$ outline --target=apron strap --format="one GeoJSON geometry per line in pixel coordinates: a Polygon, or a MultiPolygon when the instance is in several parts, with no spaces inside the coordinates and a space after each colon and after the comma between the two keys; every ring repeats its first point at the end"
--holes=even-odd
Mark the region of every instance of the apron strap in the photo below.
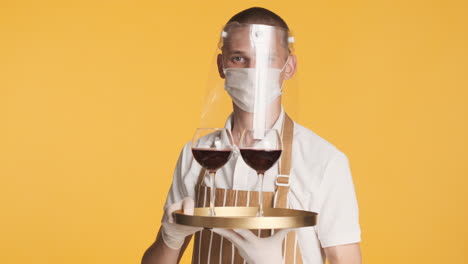
{"type": "Polygon", "coordinates": [[[291,168],[292,148],[294,128],[294,124],[291,118],[285,113],[285,118],[283,124],[282,135],[283,147],[282,154],[278,166],[278,175],[275,181],[276,188],[275,193],[275,197],[273,203],[273,207],[278,208],[287,208],[287,196],[289,191],[290,185],[289,179],[291,168]]]}
{"type": "MultiPolygon", "coordinates": [[[[288,194],[290,187],[290,176],[292,151],[294,128],[294,123],[288,115],[285,115],[282,132],[283,148],[281,158],[278,165],[278,175],[275,182],[276,188],[273,201],[273,207],[278,208],[288,208],[288,194]]],[[[282,244],[282,253],[285,263],[292,263],[303,264],[302,255],[298,243],[295,230],[289,233],[288,233],[282,244]]],[[[271,235],[279,230],[271,230],[271,235]]]]}

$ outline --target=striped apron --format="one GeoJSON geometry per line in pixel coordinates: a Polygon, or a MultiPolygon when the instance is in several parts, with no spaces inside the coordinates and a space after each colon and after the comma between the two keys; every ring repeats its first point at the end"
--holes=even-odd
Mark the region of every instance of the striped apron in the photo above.
{"type": "MultiPolygon", "coordinates": [[[[228,264],[243,264],[247,262],[240,256],[236,248],[226,239],[210,230],[203,230],[195,234],[195,238],[192,259],[192,264],[228,264]]],[[[263,192],[263,207],[287,208],[289,207],[287,196],[289,189],[289,177],[291,165],[292,144],[293,134],[293,123],[289,116],[285,115],[282,137],[283,141],[283,151],[278,166],[279,175],[276,179],[276,188],[275,192],[263,192]]],[[[233,190],[229,189],[216,188],[215,207],[228,206],[258,206],[258,191],[233,190]]],[[[283,242],[282,254],[286,264],[302,264],[302,258],[295,231],[290,231],[283,242]]],[[[196,207],[209,207],[209,201],[210,187],[204,186],[203,181],[206,170],[202,169],[199,175],[196,187],[196,207]]],[[[273,234],[273,230],[250,230],[260,237],[267,237],[273,234]]]]}

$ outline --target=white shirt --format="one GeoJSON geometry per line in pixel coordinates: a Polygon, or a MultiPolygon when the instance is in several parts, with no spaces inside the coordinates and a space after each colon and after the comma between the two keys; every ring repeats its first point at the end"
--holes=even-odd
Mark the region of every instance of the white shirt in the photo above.
{"type": "MultiPolygon", "coordinates": [[[[290,189],[288,194],[289,208],[317,212],[318,216],[317,225],[313,227],[298,228],[296,231],[304,263],[309,264],[325,263],[325,255],[322,248],[359,242],[361,233],[359,224],[358,207],[352,178],[347,158],[344,154],[331,144],[313,132],[294,122],[294,131],[290,179],[290,189]]],[[[190,141],[183,148],[176,166],[171,187],[166,200],[165,208],[171,204],[179,201],[188,195],[195,200],[195,187],[201,167],[193,158],[190,141]]],[[[257,173],[244,162],[238,150],[235,150],[226,165],[217,171],[215,181],[216,187],[221,188],[243,190],[259,190],[257,173]]],[[[275,180],[278,173],[277,163],[264,174],[263,190],[273,192],[275,188],[275,180]]],[[[284,118],[283,109],[273,128],[281,131],[284,118]]],[[[226,122],[225,128],[231,130],[231,115],[226,122]]],[[[210,186],[209,177],[204,178],[206,186],[210,186]]]]}

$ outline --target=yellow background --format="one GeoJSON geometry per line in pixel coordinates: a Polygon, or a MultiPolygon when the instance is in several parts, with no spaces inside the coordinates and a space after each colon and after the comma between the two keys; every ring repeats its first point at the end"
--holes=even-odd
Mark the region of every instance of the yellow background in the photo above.
{"type": "MultiPolygon", "coordinates": [[[[177,157],[184,143],[189,141],[199,121],[208,70],[221,25],[237,11],[256,5],[270,8],[283,16],[295,33],[300,75],[300,122],[346,152],[350,160],[360,207],[362,232],[362,250],[365,263],[465,263],[468,258],[467,235],[468,149],[468,3],[463,1],[174,1],[15,1],[1,0],[0,8],[0,263],[138,263],[144,251],[154,240],[177,157]]],[[[219,116],[221,126],[225,117],[219,116]]]]}

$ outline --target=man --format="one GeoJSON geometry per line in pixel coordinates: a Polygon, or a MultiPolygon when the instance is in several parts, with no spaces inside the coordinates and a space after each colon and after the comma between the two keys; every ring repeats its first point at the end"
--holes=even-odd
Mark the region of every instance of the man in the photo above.
{"type": "MultiPolygon", "coordinates": [[[[237,14],[229,20],[225,28],[222,52],[218,57],[218,67],[221,78],[225,79],[225,87],[233,101],[233,113],[224,126],[231,131],[236,146],[243,131],[259,124],[252,121],[260,118],[265,129],[274,128],[284,132],[288,125],[294,133],[290,136],[291,146],[290,167],[287,200],[289,208],[318,212],[318,224],[314,227],[295,229],[293,258],[288,258],[287,263],[325,263],[326,257],[330,264],[361,263],[360,243],[360,232],[357,202],[346,156],[332,145],[311,131],[290,120],[284,112],[281,103],[281,86],[276,87],[273,82],[266,84],[269,88],[260,96],[251,101],[249,87],[253,85],[245,80],[254,79],[248,69],[259,69],[260,60],[259,53],[271,50],[265,63],[269,63],[266,73],[270,74],[265,82],[278,79],[279,83],[291,78],[296,71],[296,57],[290,53],[287,45],[288,37],[281,32],[289,32],[288,26],[279,16],[268,10],[261,8],[250,8],[237,14]],[[269,33],[274,32],[269,39],[273,45],[256,47],[255,52],[251,52],[251,38],[269,33]],[[258,101],[265,106],[265,115],[259,115],[258,101]]],[[[173,182],[166,201],[164,218],[156,240],[144,254],[142,264],[177,263],[194,233],[198,232],[194,252],[193,263],[204,263],[216,261],[218,263],[241,263],[245,260],[255,264],[266,263],[271,264],[282,263],[281,247],[283,239],[290,230],[282,230],[267,238],[259,238],[248,230],[233,230],[217,229],[200,232],[201,228],[192,227],[175,224],[172,218],[172,211],[182,208],[186,214],[193,214],[194,200],[197,200],[197,206],[203,205],[199,201],[204,172],[194,160],[188,143],[180,155],[174,175],[173,182]],[[237,249],[236,253],[226,252],[226,243],[231,243],[237,249]],[[201,184],[197,186],[197,179],[201,179],[201,184]],[[221,241],[224,245],[216,245],[221,241]]],[[[238,153],[234,153],[230,160],[217,174],[216,186],[228,191],[237,191],[251,190],[256,184],[255,172],[248,168],[238,153]]],[[[265,189],[274,191],[279,180],[276,171],[280,167],[276,165],[265,173],[265,189]]],[[[288,248],[284,254],[292,255],[288,248]]]]}

